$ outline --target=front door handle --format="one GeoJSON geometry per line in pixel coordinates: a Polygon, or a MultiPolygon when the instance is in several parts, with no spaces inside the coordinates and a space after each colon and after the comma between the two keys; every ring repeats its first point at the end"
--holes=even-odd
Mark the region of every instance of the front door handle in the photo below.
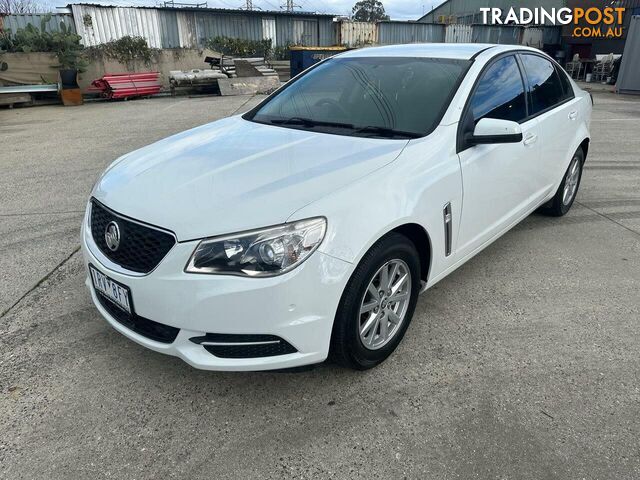
{"type": "Polygon", "coordinates": [[[538,136],[535,134],[529,134],[525,137],[524,141],[524,145],[526,146],[534,144],[537,140],[538,136]]]}
{"type": "Polygon", "coordinates": [[[573,111],[568,114],[568,118],[571,120],[575,120],[577,117],[577,111],[573,111]]]}

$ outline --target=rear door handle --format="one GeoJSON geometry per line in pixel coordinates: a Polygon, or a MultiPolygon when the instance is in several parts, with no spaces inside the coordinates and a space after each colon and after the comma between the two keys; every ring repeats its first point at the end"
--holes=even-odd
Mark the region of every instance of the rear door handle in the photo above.
{"type": "Polygon", "coordinates": [[[573,111],[568,114],[568,118],[571,120],[575,120],[577,117],[577,111],[573,111]]]}
{"type": "Polygon", "coordinates": [[[529,134],[525,137],[524,141],[524,145],[526,146],[534,144],[537,140],[538,136],[534,134],[529,134]]]}

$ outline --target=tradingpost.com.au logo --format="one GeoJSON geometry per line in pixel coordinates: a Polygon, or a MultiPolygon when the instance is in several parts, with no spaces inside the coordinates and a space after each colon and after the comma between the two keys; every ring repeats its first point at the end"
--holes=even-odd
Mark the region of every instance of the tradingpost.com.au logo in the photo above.
{"type": "Polygon", "coordinates": [[[554,8],[548,9],[542,8],[510,8],[504,16],[502,9],[493,7],[483,7],[479,9],[483,17],[483,24],[503,25],[507,24],[526,25],[539,25],[548,22],[554,25],[566,25],[573,24],[572,36],[577,37],[613,38],[623,36],[623,15],[626,8],[620,7],[607,7],[603,8],[593,7],[585,9],[580,7],[572,8],[554,8]]]}

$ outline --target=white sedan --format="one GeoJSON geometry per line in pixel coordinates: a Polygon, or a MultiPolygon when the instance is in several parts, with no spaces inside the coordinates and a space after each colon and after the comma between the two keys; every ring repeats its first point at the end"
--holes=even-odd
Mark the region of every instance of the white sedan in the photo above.
{"type": "Polygon", "coordinates": [[[418,44],[361,49],[338,55],[307,70],[244,115],[234,116],[172,136],[117,159],[102,175],[92,191],[82,228],[83,253],[88,267],[87,284],[97,309],[116,330],[147,348],[182,358],[194,367],[215,370],[254,370],[286,368],[332,360],[352,368],[367,369],[384,361],[400,343],[413,315],[419,293],[437,283],[535,210],[559,217],[567,213],[576,196],[589,146],[592,101],[551,58],[533,48],[471,44],[418,44]]]}

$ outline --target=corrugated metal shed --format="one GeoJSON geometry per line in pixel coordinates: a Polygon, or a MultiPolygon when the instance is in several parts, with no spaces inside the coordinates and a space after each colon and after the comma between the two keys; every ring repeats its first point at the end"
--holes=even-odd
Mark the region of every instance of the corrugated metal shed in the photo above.
{"type": "Polygon", "coordinates": [[[413,22],[384,21],[378,23],[378,42],[382,45],[410,43],[421,43],[444,42],[444,37],[445,29],[444,25],[428,24],[413,22]]]}
{"type": "Polygon", "coordinates": [[[151,48],[162,48],[161,30],[159,17],[157,9],[126,7],[105,7],[93,5],[71,5],[77,33],[82,37],[82,43],[86,46],[93,46],[109,42],[127,35],[144,37],[151,48]]]}
{"type": "Polygon", "coordinates": [[[255,41],[262,40],[263,36],[262,23],[261,17],[254,15],[247,15],[248,12],[240,13],[221,13],[213,14],[202,12],[192,12],[196,25],[196,37],[198,42],[198,46],[202,46],[207,39],[222,36],[233,38],[240,38],[255,41]]]}
{"type": "Polygon", "coordinates": [[[148,7],[118,7],[87,4],[71,4],[76,29],[86,45],[90,46],[118,39],[126,35],[140,36],[146,39],[151,48],[190,48],[203,47],[206,40],[218,36],[255,40],[272,39],[273,44],[283,46],[289,44],[327,46],[334,45],[333,17],[329,15],[321,15],[300,13],[253,11],[227,9],[148,7]]]}
{"type": "Polygon", "coordinates": [[[523,29],[521,40],[521,44],[527,46],[533,47],[541,49],[543,45],[543,29],[539,27],[529,27],[523,29]]]}
{"type": "Polygon", "coordinates": [[[533,2],[530,0],[448,0],[423,16],[417,21],[428,23],[438,23],[443,18],[452,23],[458,23],[469,24],[482,22],[482,16],[479,9],[483,7],[501,8],[504,15],[512,6],[515,10],[522,7],[530,8],[539,7],[549,10],[552,8],[561,8],[566,6],[566,0],[537,0],[533,2]]]}
{"type": "Polygon", "coordinates": [[[336,23],[337,44],[344,45],[351,47],[377,43],[378,38],[377,33],[377,25],[373,22],[358,22],[346,20],[342,20],[336,23]]]}
{"type": "Polygon", "coordinates": [[[544,26],[543,29],[543,44],[553,45],[557,45],[561,43],[561,38],[562,28],[559,26],[544,26]]]}
{"type": "Polygon", "coordinates": [[[472,43],[512,44],[520,44],[523,27],[509,26],[499,26],[473,25],[472,43]]]}
{"type": "Polygon", "coordinates": [[[631,16],[629,31],[627,35],[627,41],[625,46],[616,87],[619,93],[640,94],[640,16],[631,16]]]}
{"type": "Polygon", "coordinates": [[[472,25],[452,24],[451,25],[447,25],[445,33],[445,43],[470,43],[472,40],[472,25]]]}
{"type": "MultiPolygon", "coordinates": [[[[2,18],[2,25],[4,30],[14,33],[20,28],[24,28],[29,24],[33,25],[37,28],[41,28],[42,21],[48,14],[13,14],[11,15],[7,15],[2,18]]],[[[60,31],[60,24],[63,23],[74,32],[76,31],[72,14],[51,14],[51,18],[45,25],[45,30],[49,32],[60,31]]]]}

